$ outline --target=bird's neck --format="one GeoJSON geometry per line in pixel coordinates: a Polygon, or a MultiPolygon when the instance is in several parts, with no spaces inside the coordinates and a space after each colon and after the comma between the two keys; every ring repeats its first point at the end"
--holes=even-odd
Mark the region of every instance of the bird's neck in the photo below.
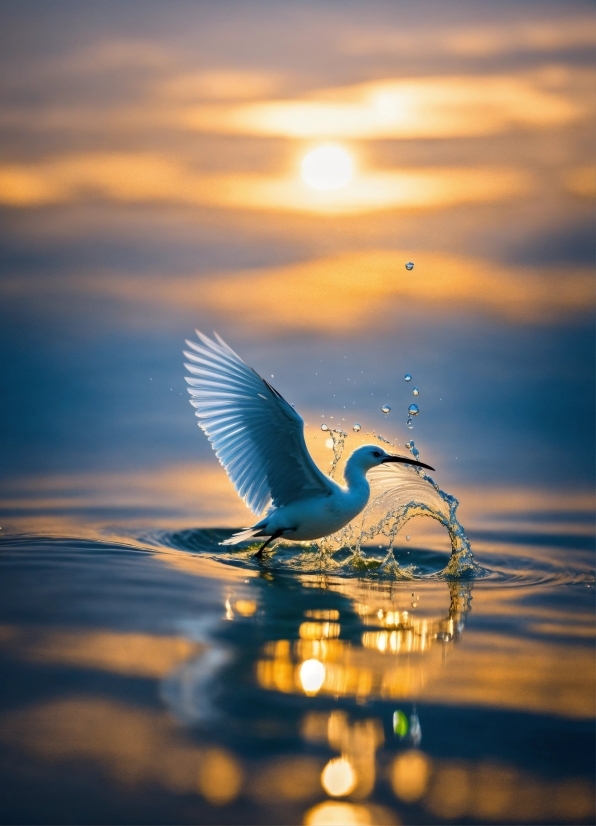
{"type": "Polygon", "coordinates": [[[352,461],[352,456],[345,465],[344,476],[348,490],[352,495],[363,498],[366,503],[370,494],[370,487],[366,477],[366,473],[360,465],[360,464],[352,461]]]}

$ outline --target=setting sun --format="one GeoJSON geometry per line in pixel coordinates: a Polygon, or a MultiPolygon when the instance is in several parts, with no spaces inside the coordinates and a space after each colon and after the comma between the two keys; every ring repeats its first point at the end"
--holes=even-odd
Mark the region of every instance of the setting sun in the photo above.
{"type": "Polygon", "coordinates": [[[301,165],[301,173],[303,181],[310,187],[319,191],[332,191],[345,186],[351,181],[353,173],[353,166],[351,157],[344,149],[335,145],[323,145],[309,152],[304,158],[301,165]]]}

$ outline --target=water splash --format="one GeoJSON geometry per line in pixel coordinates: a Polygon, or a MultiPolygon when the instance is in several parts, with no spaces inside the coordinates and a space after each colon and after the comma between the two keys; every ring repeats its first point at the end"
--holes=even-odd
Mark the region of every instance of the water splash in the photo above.
{"type": "MultiPolygon", "coordinates": [[[[416,577],[416,565],[400,566],[394,555],[393,546],[400,531],[408,521],[416,516],[427,516],[436,520],[447,530],[451,544],[451,554],[448,564],[437,576],[449,579],[472,578],[485,573],[475,561],[469,541],[457,517],[458,500],[443,490],[423,469],[410,466],[381,465],[370,472],[371,496],[362,514],[337,533],[315,543],[315,552],[322,568],[343,567],[355,573],[377,573],[397,579],[410,580],[416,577]],[[365,555],[363,547],[382,537],[386,539],[388,551],[384,560],[380,562],[365,555]],[[340,564],[331,559],[338,550],[347,548],[351,552],[349,558],[340,564]]],[[[334,456],[330,476],[334,477],[345,446],[346,433],[341,430],[332,430],[334,456]]],[[[412,439],[405,446],[414,458],[418,460],[420,453],[412,439]]],[[[306,554],[312,564],[312,554],[306,554]]]]}
{"type": "Polygon", "coordinates": [[[410,452],[413,457],[417,460],[419,459],[420,453],[418,449],[416,448],[414,440],[409,440],[405,442],[405,448],[410,452]]]}
{"type": "Polygon", "coordinates": [[[340,428],[329,430],[333,442],[332,447],[334,456],[329,474],[330,478],[334,478],[337,467],[343,453],[346,439],[348,434],[340,428]]]}

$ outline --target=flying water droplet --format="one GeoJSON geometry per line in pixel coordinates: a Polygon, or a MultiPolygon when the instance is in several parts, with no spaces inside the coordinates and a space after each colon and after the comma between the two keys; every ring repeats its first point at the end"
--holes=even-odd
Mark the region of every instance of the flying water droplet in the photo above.
{"type": "Polygon", "coordinates": [[[420,455],[420,451],[416,448],[414,440],[410,440],[405,443],[405,446],[410,452],[413,457],[418,460],[420,455]]]}
{"type": "Polygon", "coordinates": [[[412,378],[411,374],[407,373],[406,373],[404,377],[404,378],[406,382],[410,382],[412,379],[412,378]]]}
{"type": "Polygon", "coordinates": [[[411,538],[410,535],[406,535],[406,541],[410,541],[411,538]]]}
{"type": "Polygon", "coordinates": [[[405,264],[405,266],[406,270],[411,271],[414,269],[414,262],[410,261],[405,264]]]}
{"type": "Polygon", "coordinates": [[[414,416],[418,415],[419,411],[419,407],[415,404],[411,404],[408,408],[408,412],[410,416],[414,416]]]}
{"type": "Polygon", "coordinates": [[[418,396],[419,394],[419,389],[416,387],[414,387],[412,392],[414,396],[418,396]]]}
{"type": "Polygon", "coordinates": [[[327,424],[323,423],[322,425],[321,423],[321,430],[325,432],[329,431],[329,428],[327,424]]]}
{"type": "Polygon", "coordinates": [[[359,432],[361,429],[361,425],[358,423],[354,423],[352,430],[355,432],[359,432]]]}
{"type": "Polygon", "coordinates": [[[406,422],[406,426],[410,429],[413,429],[413,424],[412,419],[413,418],[409,417],[406,422]]]}
{"type": "Polygon", "coordinates": [[[391,410],[391,407],[387,405],[383,405],[381,408],[381,409],[384,414],[388,414],[391,410]]]}

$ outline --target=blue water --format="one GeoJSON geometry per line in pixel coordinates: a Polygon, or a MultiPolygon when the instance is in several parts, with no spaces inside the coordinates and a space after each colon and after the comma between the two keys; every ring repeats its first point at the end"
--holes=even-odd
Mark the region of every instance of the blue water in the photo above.
{"type": "Polygon", "coordinates": [[[591,823],[593,815],[594,736],[591,705],[593,575],[591,551],[566,537],[491,532],[479,557],[488,575],[476,580],[442,581],[432,576],[445,563],[445,555],[418,546],[396,554],[399,561],[415,563],[420,574],[413,582],[389,582],[380,578],[289,570],[289,550],[259,566],[243,549],[225,554],[218,544],[230,531],[191,529],[108,539],[8,535],[1,540],[2,592],[2,817],[5,822],[36,823],[76,822],[300,823],[335,817],[337,822],[394,823],[492,822],[591,823]],[[322,781],[325,766],[342,754],[359,778],[352,793],[335,798],[322,781]],[[323,683],[307,682],[314,659],[325,669],[323,683]],[[405,720],[405,729],[393,730],[397,718],[405,720]]]}

